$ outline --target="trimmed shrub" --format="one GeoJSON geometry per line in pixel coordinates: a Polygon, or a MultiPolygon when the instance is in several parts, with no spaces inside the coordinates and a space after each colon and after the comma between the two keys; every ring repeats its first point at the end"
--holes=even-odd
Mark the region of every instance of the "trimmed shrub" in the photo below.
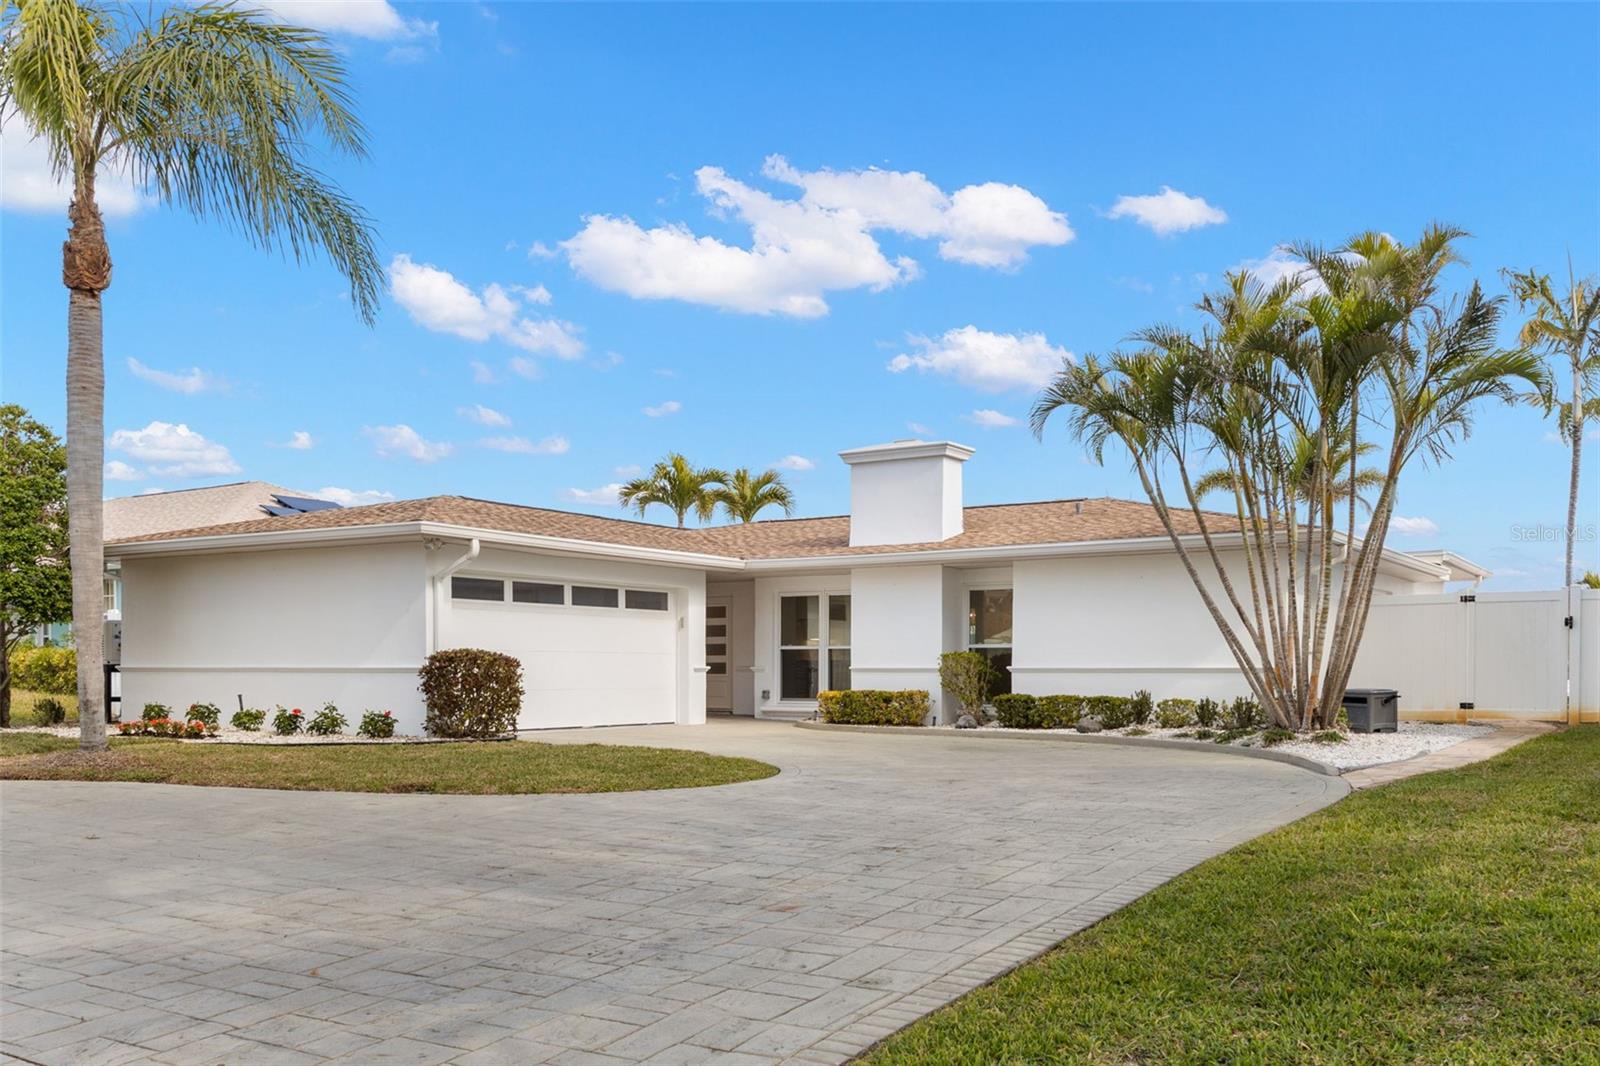
{"type": "Polygon", "coordinates": [[[1196,723],[1196,701],[1178,698],[1169,698],[1161,701],[1157,706],[1156,722],[1161,728],[1180,729],[1196,723]]]}
{"type": "Polygon", "coordinates": [[[1041,728],[1037,699],[1032,695],[1012,693],[996,695],[992,701],[999,725],[1006,728],[1027,729],[1041,728]]]}
{"type": "Polygon", "coordinates": [[[141,714],[141,719],[146,722],[160,720],[165,721],[171,718],[170,708],[165,705],[157,703],[146,703],[143,708],[141,714]]]}
{"type": "Polygon", "coordinates": [[[523,700],[522,666],[515,657],[486,650],[465,648],[433,652],[419,671],[420,685],[426,708],[425,731],[432,736],[462,738],[499,736],[514,731],[523,700]]]}
{"type": "Polygon", "coordinates": [[[846,690],[819,692],[818,705],[823,721],[836,724],[896,726],[921,726],[929,714],[930,704],[929,692],[923,690],[846,690]]]}
{"type": "Polygon", "coordinates": [[[984,703],[994,683],[994,669],[986,656],[974,650],[942,653],[939,660],[939,676],[941,685],[957,702],[961,712],[972,715],[980,724],[985,718],[984,703]]]}
{"type": "Polygon", "coordinates": [[[358,731],[360,735],[376,739],[393,737],[395,730],[395,723],[392,713],[387,710],[381,711],[366,710],[363,714],[358,731]]]}
{"type": "Polygon", "coordinates": [[[234,728],[244,731],[256,732],[260,730],[265,719],[266,713],[263,709],[244,709],[234,713],[230,719],[230,725],[234,728]]]}
{"type": "Polygon", "coordinates": [[[13,650],[8,659],[12,685],[19,689],[51,695],[64,695],[75,694],[77,690],[76,667],[77,663],[75,649],[46,646],[38,647],[23,646],[13,650]]]}
{"type": "Polygon", "coordinates": [[[298,708],[286,709],[279,704],[273,716],[273,723],[275,734],[282,736],[294,735],[301,732],[304,724],[303,712],[298,708]]]}
{"type": "Polygon", "coordinates": [[[1233,700],[1228,709],[1227,723],[1230,728],[1236,730],[1251,730],[1258,729],[1266,725],[1266,718],[1259,704],[1251,698],[1239,697],[1233,700]]]}
{"type": "Polygon", "coordinates": [[[1215,727],[1221,719],[1222,709],[1218,701],[1210,698],[1204,698],[1196,702],[1194,710],[1196,723],[1200,726],[1207,729],[1215,727]]]}
{"type": "Polygon", "coordinates": [[[1155,704],[1151,694],[1148,690],[1140,689],[1129,700],[1129,711],[1133,724],[1141,726],[1148,724],[1155,713],[1155,704]]]}
{"type": "Polygon", "coordinates": [[[324,736],[342,734],[348,724],[347,720],[333,703],[329,702],[306,723],[306,732],[313,735],[324,736]]]}
{"type": "Polygon", "coordinates": [[[202,721],[205,725],[214,728],[220,724],[220,708],[213,704],[205,703],[196,703],[189,706],[187,713],[187,719],[191,721],[202,721]]]}
{"type": "Polygon", "coordinates": [[[61,725],[65,722],[67,711],[66,706],[61,700],[47,696],[35,701],[34,710],[42,725],[51,726],[61,725]]]}
{"type": "Polygon", "coordinates": [[[1106,730],[1124,728],[1133,724],[1130,696],[1089,696],[1084,700],[1086,714],[1098,717],[1106,730]]]}
{"type": "Polygon", "coordinates": [[[1083,713],[1084,697],[1070,694],[1057,694],[1037,697],[1038,711],[1041,723],[1039,728],[1050,729],[1068,729],[1076,726],[1083,713]]]}

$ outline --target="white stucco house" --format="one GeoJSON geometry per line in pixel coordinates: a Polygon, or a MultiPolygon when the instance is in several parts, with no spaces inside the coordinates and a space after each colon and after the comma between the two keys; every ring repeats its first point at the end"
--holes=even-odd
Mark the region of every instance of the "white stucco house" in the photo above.
{"type": "MultiPolygon", "coordinates": [[[[331,699],[353,719],[365,708],[393,710],[403,731],[418,731],[423,717],[415,672],[430,651],[477,646],[516,655],[524,665],[526,691],[520,728],[703,722],[708,711],[771,718],[811,717],[818,691],[830,688],[923,688],[934,694],[935,714],[950,716],[936,679],[940,652],[971,648],[990,656],[1016,691],[1215,696],[1241,695],[1246,689],[1149,505],[1103,497],[966,508],[961,473],[973,449],[950,442],[905,441],[842,452],[852,478],[850,515],[687,529],[451,496],[320,511],[124,537],[106,545],[122,574],[124,707],[146,703],[316,707],[331,699]]],[[[1486,572],[1454,556],[1420,557],[1389,550],[1382,562],[1381,593],[1443,592],[1448,581],[1481,579],[1486,572]]]]}

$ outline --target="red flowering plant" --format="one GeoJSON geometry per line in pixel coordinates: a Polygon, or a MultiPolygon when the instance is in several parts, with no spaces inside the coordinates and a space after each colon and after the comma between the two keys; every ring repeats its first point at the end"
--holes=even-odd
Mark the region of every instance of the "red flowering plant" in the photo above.
{"type": "Polygon", "coordinates": [[[302,731],[304,724],[303,712],[298,708],[286,709],[280,705],[276,709],[273,718],[273,726],[276,734],[282,736],[296,735],[302,731]]]}
{"type": "Polygon", "coordinates": [[[358,731],[361,736],[376,739],[393,737],[395,729],[395,722],[392,714],[389,710],[380,711],[366,710],[363,714],[358,731]]]}

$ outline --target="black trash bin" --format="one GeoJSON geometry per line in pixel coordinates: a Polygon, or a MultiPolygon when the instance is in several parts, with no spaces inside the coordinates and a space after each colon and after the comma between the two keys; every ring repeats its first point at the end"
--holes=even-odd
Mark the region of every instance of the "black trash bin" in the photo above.
{"type": "Polygon", "coordinates": [[[1396,690],[1380,688],[1347,689],[1342,701],[1352,733],[1397,732],[1399,694],[1396,690]]]}

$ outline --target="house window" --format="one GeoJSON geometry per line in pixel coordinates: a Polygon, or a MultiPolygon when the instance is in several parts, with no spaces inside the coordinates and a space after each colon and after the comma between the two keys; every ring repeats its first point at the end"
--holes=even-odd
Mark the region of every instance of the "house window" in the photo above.
{"type": "Polygon", "coordinates": [[[661,591],[654,591],[630,589],[625,591],[625,606],[630,609],[658,611],[668,611],[668,593],[661,591]]]}
{"type": "Polygon", "coordinates": [[[779,694],[782,700],[813,700],[821,689],[841,689],[850,687],[850,596],[801,595],[780,597],[779,672],[780,677],[779,694]],[[822,623],[823,603],[827,606],[827,623],[822,623]]]}
{"type": "Polygon", "coordinates": [[[560,605],[565,604],[565,589],[563,585],[550,583],[521,581],[512,581],[512,601],[518,603],[560,605]]]}
{"type": "Polygon", "coordinates": [[[573,606],[581,606],[613,608],[618,607],[619,602],[618,589],[614,588],[596,587],[573,585],[571,591],[573,606]]]}
{"type": "Polygon", "coordinates": [[[451,580],[451,594],[453,599],[493,602],[503,602],[505,598],[505,582],[501,579],[493,579],[473,577],[453,576],[451,580]]]}
{"type": "Polygon", "coordinates": [[[1011,692],[1013,591],[1008,589],[995,590],[971,590],[969,596],[969,610],[967,632],[967,648],[984,655],[994,669],[990,696],[1011,692]]]}

